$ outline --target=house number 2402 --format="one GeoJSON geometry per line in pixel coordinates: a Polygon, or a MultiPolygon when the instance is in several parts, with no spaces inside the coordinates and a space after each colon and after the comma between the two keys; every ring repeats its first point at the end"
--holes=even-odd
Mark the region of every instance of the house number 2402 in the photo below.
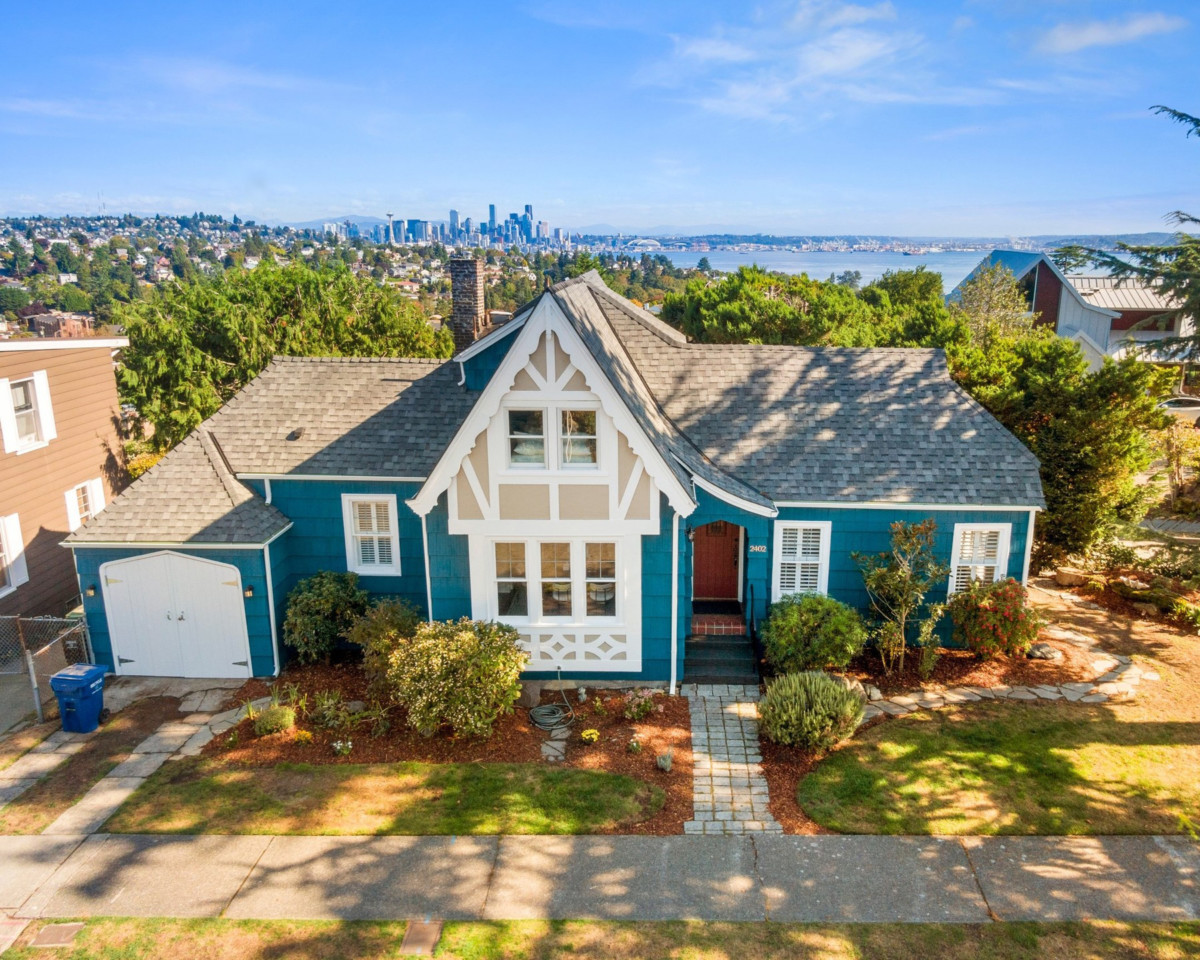
{"type": "Polygon", "coordinates": [[[748,552],[752,554],[756,554],[760,553],[764,554],[767,552],[767,548],[765,544],[749,544],[748,552]]]}

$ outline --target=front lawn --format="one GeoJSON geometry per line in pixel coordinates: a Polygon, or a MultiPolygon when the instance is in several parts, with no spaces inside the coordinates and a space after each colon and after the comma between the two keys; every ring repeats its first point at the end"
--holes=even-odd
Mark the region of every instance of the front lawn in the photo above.
{"type": "Polygon", "coordinates": [[[1124,715],[1131,707],[1058,702],[1041,704],[979,703],[941,711],[923,711],[873,727],[821,762],[799,785],[796,799],[820,826],[846,833],[919,834],[1160,834],[1181,832],[1179,814],[1200,820],[1196,770],[1200,769],[1200,728],[1196,724],[1130,722],[1124,715]]]}
{"type": "MultiPolygon", "coordinates": [[[[1200,924],[1130,923],[1101,922],[1031,924],[1027,923],[858,925],[700,922],[630,923],[577,921],[447,923],[436,955],[447,960],[547,960],[568,956],[581,960],[852,960],[1030,960],[1137,960],[1194,956],[1200,949],[1200,924]]],[[[100,918],[88,920],[72,946],[52,952],[62,960],[156,960],[161,957],[201,957],[211,960],[379,960],[398,957],[404,922],[178,920],[100,918]]],[[[44,960],[47,950],[27,946],[40,928],[56,921],[34,920],[6,956],[14,960],[44,960]]]]}
{"type": "Polygon", "coordinates": [[[664,803],[664,790],[628,776],[530,763],[422,763],[313,765],[280,764],[269,767],[228,765],[201,758],[168,763],[137,790],[106,825],[107,831],[121,833],[179,833],[321,835],[581,834],[612,831],[631,826],[653,815],[664,803]]]}

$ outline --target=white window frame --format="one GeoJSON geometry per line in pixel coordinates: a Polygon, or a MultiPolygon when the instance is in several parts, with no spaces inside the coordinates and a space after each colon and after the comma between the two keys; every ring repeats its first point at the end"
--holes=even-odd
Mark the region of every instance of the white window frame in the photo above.
{"type": "MultiPolygon", "coordinates": [[[[818,558],[818,585],[816,591],[789,591],[793,592],[813,592],[821,594],[828,594],[830,546],[832,526],[832,521],[776,520],[774,526],[774,541],[772,591],[772,602],[778,602],[783,595],[782,584],[782,569],[785,559],[783,552],[784,531],[791,529],[802,531],[806,529],[817,529],[820,534],[820,544],[818,558]]],[[[800,562],[788,560],[785,562],[800,562]]]]}
{"type": "Polygon", "coordinates": [[[503,410],[504,419],[505,453],[507,466],[510,470],[543,472],[550,468],[550,441],[547,428],[548,411],[543,407],[535,405],[514,405],[503,410]],[[543,455],[541,463],[529,462],[515,462],[512,458],[512,442],[519,437],[533,438],[533,435],[517,435],[512,432],[511,415],[515,413],[535,413],[540,413],[542,417],[542,432],[541,436],[543,455]]]}
{"type": "MultiPolygon", "coordinates": [[[[994,532],[998,533],[997,553],[994,566],[996,572],[992,582],[997,582],[1007,578],[1011,541],[1012,523],[1005,523],[972,522],[970,523],[955,523],[953,530],[953,538],[949,577],[947,587],[947,596],[953,595],[956,591],[957,571],[962,564],[961,541],[964,533],[985,533],[994,532]]],[[[973,564],[973,566],[982,566],[982,564],[973,564]]]]}
{"type": "Polygon", "coordinates": [[[504,466],[508,474],[534,474],[542,476],[548,474],[594,474],[603,472],[606,427],[602,406],[593,400],[577,398],[525,402],[519,399],[507,402],[501,407],[504,466]],[[593,412],[596,418],[596,460],[591,463],[564,463],[563,446],[566,439],[562,426],[563,412],[593,412]],[[543,419],[543,460],[542,464],[513,462],[511,455],[511,442],[514,438],[509,423],[509,414],[515,412],[536,412],[541,412],[543,419]]]}
{"type": "Polygon", "coordinates": [[[15,378],[0,378],[0,435],[4,453],[22,454],[45,447],[57,437],[56,426],[46,370],[15,378]],[[38,437],[36,441],[24,441],[20,438],[12,396],[12,385],[28,381],[32,383],[34,396],[34,412],[37,423],[38,437]]]}
{"type": "Polygon", "coordinates": [[[0,553],[3,557],[6,582],[0,583],[0,597],[7,596],[29,580],[23,540],[18,515],[14,514],[0,517],[0,553]]]}
{"type": "Polygon", "coordinates": [[[88,500],[90,512],[88,519],[96,516],[105,506],[105,500],[103,484],[100,478],[93,478],[71,488],[64,493],[69,528],[72,532],[80,528],[85,521],[78,510],[78,490],[85,490],[88,500]]]}
{"type": "Polygon", "coordinates": [[[362,576],[401,576],[401,562],[399,538],[399,517],[397,507],[397,497],[393,494],[348,494],[342,494],[343,521],[346,555],[347,570],[362,576]],[[364,564],[360,562],[356,543],[355,524],[355,505],[360,503],[385,504],[389,507],[389,534],[391,542],[393,562],[389,564],[364,564]]]}
{"type": "Polygon", "coordinates": [[[523,627],[532,626],[560,627],[567,625],[610,627],[621,624],[625,611],[623,538],[601,534],[585,536],[555,536],[551,534],[535,538],[512,536],[495,536],[487,539],[487,566],[488,617],[507,624],[523,627]],[[570,617],[542,615],[542,590],[541,547],[543,543],[567,543],[570,548],[572,613],[570,617]],[[525,545],[526,586],[528,615],[523,617],[501,616],[498,607],[498,583],[513,578],[500,578],[496,576],[495,544],[519,542],[525,545]],[[614,548],[614,577],[590,578],[614,583],[615,592],[614,614],[610,616],[588,616],[587,611],[587,588],[586,547],[588,543],[612,544],[614,548]]]}

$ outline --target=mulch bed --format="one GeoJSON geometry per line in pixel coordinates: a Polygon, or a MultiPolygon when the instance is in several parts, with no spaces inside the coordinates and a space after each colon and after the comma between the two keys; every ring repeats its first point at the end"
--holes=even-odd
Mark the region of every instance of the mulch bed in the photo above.
{"type": "Polygon", "coordinates": [[[922,680],[918,671],[920,651],[910,650],[906,657],[904,670],[888,676],[884,674],[879,656],[871,650],[854,659],[844,674],[865,683],[873,683],[886,695],[921,689],[936,689],[940,687],[967,686],[992,687],[1002,685],[1057,685],[1068,682],[1093,680],[1094,674],[1091,665],[1095,658],[1093,654],[1072,643],[1041,637],[1038,641],[1048,643],[1064,654],[1061,660],[1038,660],[1000,657],[989,661],[981,661],[968,651],[943,649],[930,680],[922,680]]]}
{"type": "MultiPolygon", "coordinates": [[[[208,744],[202,752],[206,758],[247,767],[267,767],[282,763],[334,764],[362,764],[413,761],[436,763],[542,763],[541,746],[549,735],[530,724],[527,710],[517,707],[512,714],[500,718],[490,739],[481,740],[460,739],[446,733],[427,738],[408,728],[401,707],[390,710],[390,729],[374,738],[368,726],[355,729],[327,730],[313,726],[307,718],[298,717],[295,731],[256,738],[249,718],[208,744]],[[350,739],[354,746],[348,757],[334,755],[332,742],[350,739]],[[296,736],[301,729],[313,735],[310,743],[299,742],[296,736]]],[[[588,701],[581,706],[574,691],[567,691],[568,702],[578,714],[569,738],[564,764],[570,767],[624,774],[660,787],[667,793],[664,805],[652,818],[614,832],[661,835],[682,833],[682,823],[692,817],[692,763],[689,710],[685,697],[656,696],[656,709],[645,719],[634,723],[623,718],[624,691],[587,689],[588,701]],[[672,769],[668,774],[658,770],[655,756],[673,748],[672,769]],[[588,728],[597,729],[601,736],[597,744],[585,744],[578,735],[588,728]],[[628,742],[635,737],[643,746],[639,753],[629,753],[628,742]],[[603,712],[596,710],[596,701],[604,703],[603,712]]],[[[361,700],[371,704],[366,679],[357,663],[289,667],[278,681],[281,690],[292,683],[307,697],[310,710],[318,691],[341,690],[344,701],[361,700]]],[[[235,694],[239,703],[268,695],[270,687],[261,680],[250,680],[235,694]]],[[[562,695],[556,692],[544,692],[541,703],[562,705],[562,695]]]]}

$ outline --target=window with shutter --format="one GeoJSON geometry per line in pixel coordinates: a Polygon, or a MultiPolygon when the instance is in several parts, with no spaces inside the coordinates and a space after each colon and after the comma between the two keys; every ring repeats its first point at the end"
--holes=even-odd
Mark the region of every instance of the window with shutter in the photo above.
{"type": "Polygon", "coordinates": [[[776,525],[776,550],[773,601],[789,593],[828,592],[828,561],[831,524],[827,522],[797,523],[778,521],[776,525]]]}
{"type": "Polygon", "coordinates": [[[949,588],[950,594],[965,589],[973,582],[993,583],[1006,576],[1011,524],[956,524],[954,530],[954,541],[949,588]]]}
{"type": "Polygon", "coordinates": [[[347,566],[350,571],[370,575],[399,575],[399,551],[395,496],[356,497],[347,495],[342,498],[347,532],[347,566]]]}

